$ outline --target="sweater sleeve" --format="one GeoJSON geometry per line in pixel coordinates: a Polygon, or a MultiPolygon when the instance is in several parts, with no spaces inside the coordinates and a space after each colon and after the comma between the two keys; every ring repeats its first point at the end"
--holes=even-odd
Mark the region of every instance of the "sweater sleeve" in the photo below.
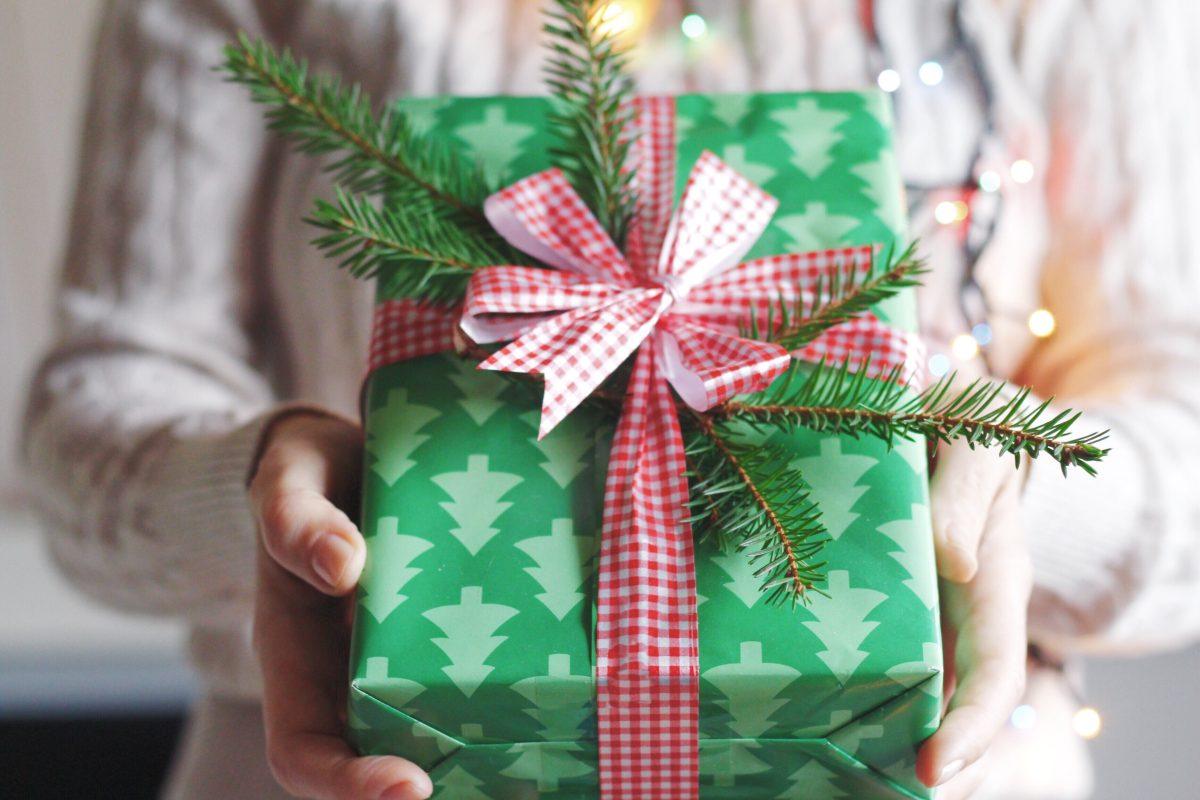
{"type": "Polygon", "coordinates": [[[1200,95],[1194,78],[1200,65],[1193,43],[1200,32],[1195,4],[1170,0],[1043,3],[1026,25],[1027,56],[1020,65],[1047,111],[1050,155],[1045,184],[1052,232],[1041,286],[1044,301],[1058,319],[1058,332],[1033,353],[1022,377],[1039,391],[1085,411],[1078,430],[1111,429],[1111,452],[1094,480],[1079,473],[1064,481],[1054,464],[1035,463],[1027,486],[1025,515],[1036,572],[1030,631],[1045,642],[1081,651],[1133,652],[1182,644],[1200,634],[1200,423],[1200,149],[1200,95]]]}
{"type": "Polygon", "coordinates": [[[254,272],[263,255],[258,233],[266,150],[261,115],[240,90],[214,73],[224,44],[241,28],[254,34],[267,32],[266,0],[120,0],[109,5],[99,33],[70,235],[58,303],[58,340],[35,376],[28,405],[23,450],[31,490],[46,522],[54,558],[78,587],[108,604],[124,609],[214,622],[244,612],[253,580],[254,528],[243,494],[247,471],[273,402],[272,392],[253,362],[254,272]]]}

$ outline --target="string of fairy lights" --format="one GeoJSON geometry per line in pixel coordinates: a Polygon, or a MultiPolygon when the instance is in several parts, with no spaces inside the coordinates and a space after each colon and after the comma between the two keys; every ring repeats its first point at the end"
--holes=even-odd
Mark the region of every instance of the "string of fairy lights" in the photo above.
{"type": "MultiPolygon", "coordinates": [[[[859,0],[862,22],[871,46],[871,58],[876,66],[876,86],[893,96],[911,87],[936,88],[945,81],[952,51],[962,53],[974,74],[984,112],[983,130],[974,152],[969,178],[961,183],[932,185],[906,184],[911,214],[929,214],[937,225],[958,230],[964,249],[964,268],[960,283],[960,306],[969,328],[949,338],[949,352],[931,352],[928,364],[930,373],[940,378],[956,366],[980,357],[985,363],[994,334],[991,320],[996,317],[1021,318],[1031,335],[1042,340],[1055,334],[1058,324],[1051,310],[1041,307],[1021,312],[1000,312],[990,307],[977,279],[976,270],[980,256],[994,234],[1004,197],[1011,190],[1034,182],[1038,167],[1027,157],[1003,158],[1008,149],[999,141],[994,98],[985,63],[963,21],[961,1],[952,4],[952,36],[943,52],[929,56],[908,75],[890,62],[875,25],[875,1],[859,0]]],[[[658,0],[610,0],[601,12],[603,22],[614,35],[631,40],[639,39],[657,12],[658,0]]],[[[722,32],[685,0],[678,30],[691,58],[703,58],[719,45],[722,32]]],[[[1074,732],[1083,739],[1095,739],[1104,725],[1100,711],[1084,702],[1080,692],[1063,664],[1032,647],[1031,659],[1065,674],[1078,705],[1071,722],[1074,732]]],[[[1009,726],[1018,731],[1034,731],[1039,725],[1037,709],[1025,703],[1012,712],[1009,726]]]]}

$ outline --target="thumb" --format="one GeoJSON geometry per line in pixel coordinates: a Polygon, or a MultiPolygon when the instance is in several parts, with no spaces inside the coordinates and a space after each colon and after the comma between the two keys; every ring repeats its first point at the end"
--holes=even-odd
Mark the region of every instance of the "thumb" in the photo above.
{"type": "Polygon", "coordinates": [[[266,493],[260,507],[259,518],[264,547],[271,558],[291,573],[324,593],[339,596],[349,593],[356,585],[365,561],[365,543],[353,522],[320,493],[310,488],[276,488],[266,493]]]}
{"type": "Polygon", "coordinates": [[[331,476],[347,459],[342,444],[356,442],[354,428],[339,420],[318,418],[300,421],[299,426],[316,427],[320,430],[280,431],[264,453],[250,487],[250,500],[258,521],[264,547],[271,558],[289,572],[326,594],[340,596],[349,593],[356,585],[365,561],[365,543],[354,522],[326,496],[326,489],[333,484],[331,476]],[[324,429],[330,426],[350,427],[346,437],[324,429]]]}
{"type": "Polygon", "coordinates": [[[978,568],[978,548],[994,501],[1012,467],[993,453],[981,450],[971,450],[962,442],[941,446],[938,451],[936,469],[930,483],[931,509],[938,572],[944,579],[957,583],[965,583],[973,578],[978,568]]]}

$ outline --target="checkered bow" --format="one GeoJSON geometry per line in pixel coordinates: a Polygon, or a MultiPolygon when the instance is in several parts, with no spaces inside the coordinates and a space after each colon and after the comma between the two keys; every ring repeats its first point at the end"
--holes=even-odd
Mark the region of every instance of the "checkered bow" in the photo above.
{"type": "Polygon", "coordinates": [[[500,266],[477,271],[469,286],[460,327],[477,343],[513,340],[479,365],[485,369],[543,374],[545,389],[539,435],[544,436],[647,340],[653,340],[659,368],[687,405],[702,411],[736,394],[762,389],[788,366],[789,354],[779,345],[740,337],[736,322],[779,298],[782,291],[799,283],[798,259],[767,260],[734,268],[768,224],[778,202],[706,151],[692,170],[678,210],[670,219],[663,245],[656,254],[647,246],[645,233],[634,230],[628,260],[557,168],[533,175],[490,197],[484,208],[490,222],[511,244],[558,269],[500,266]]]}

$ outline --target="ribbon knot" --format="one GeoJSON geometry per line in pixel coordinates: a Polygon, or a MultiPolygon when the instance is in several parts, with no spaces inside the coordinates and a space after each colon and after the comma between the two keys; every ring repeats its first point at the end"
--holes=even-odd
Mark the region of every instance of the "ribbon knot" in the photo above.
{"type": "Polygon", "coordinates": [[[664,291],[665,295],[669,300],[670,304],[675,304],[684,299],[690,288],[680,276],[671,274],[660,274],[653,277],[652,283],[661,287],[664,291]]]}

